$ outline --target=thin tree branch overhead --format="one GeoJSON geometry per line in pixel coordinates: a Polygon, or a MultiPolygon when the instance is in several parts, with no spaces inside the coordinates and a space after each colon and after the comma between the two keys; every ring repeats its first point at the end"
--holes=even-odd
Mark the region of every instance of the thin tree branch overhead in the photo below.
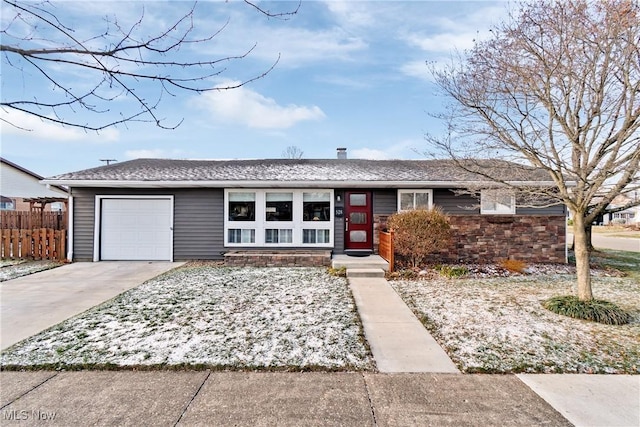
{"type": "MultiPolygon", "coordinates": [[[[153,19],[144,7],[140,7],[138,18],[131,21],[108,15],[101,21],[87,25],[94,33],[89,33],[65,21],[55,2],[25,2],[13,0],[2,0],[3,26],[0,30],[3,80],[9,75],[14,79],[20,78],[23,90],[19,96],[16,91],[3,91],[0,106],[6,113],[19,112],[50,122],[94,131],[129,122],[150,122],[161,128],[172,129],[181,124],[181,118],[164,118],[161,113],[162,102],[180,92],[199,93],[234,89],[266,76],[276,65],[280,58],[278,54],[266,67],[244,78],[233,78],[239,83],[219,85],[220,76],[229,71],[228,67],[247,58],[255,48],[255,44],[234,55],[212,55],[207,53],[216,43],[229,22],[207,26],[207,31],[203,36],[200,21],[196,19],[198,10],[195,2],[170,23],[159,27],[147,23],[153,19]],[[48,90],[30,90],[34,81],[47,83],[48,90]],[[125,104],[121,100],[134,101],[125,104]]],[[[300,4],[288,11],[272,12],[261,8],[248,0],[244,3],[268,18],[286,19],[297,13],[300,4]]],[[[0,120],[17,127],[23,128],[20,123],[11,121],[12,114],[3,114],[0,120]]],[[[152,3],[145,3],[147,8],[155,7],[152,3]]]]}

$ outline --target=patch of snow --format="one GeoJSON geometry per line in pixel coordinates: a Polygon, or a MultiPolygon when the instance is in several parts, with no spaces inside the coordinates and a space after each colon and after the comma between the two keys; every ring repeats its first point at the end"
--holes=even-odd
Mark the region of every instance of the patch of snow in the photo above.
{"type": "Polygon", "coordinates": [[[365,345],[360,322],[345,279],[331,276],[323,268],[237,268],[197,266],[171,271],[65,322],[13,346],[1,355],[1,365],[26,366],[86,366],[111,364],[119,366],[156,365],[198,365],[241,369],[262,368],[297,369],[321,367],[331,369],[372,369],[373,361],[365,345]]]}

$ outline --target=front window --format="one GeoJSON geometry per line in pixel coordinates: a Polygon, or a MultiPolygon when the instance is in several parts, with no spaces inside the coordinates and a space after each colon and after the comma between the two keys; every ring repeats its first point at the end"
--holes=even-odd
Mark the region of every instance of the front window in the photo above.
{"type": "Polygon", "coordinates": [[[228,192],[229,221],[255,221],[255,193],[251,192],[228,192]]]}
{"type": "Polygon", "coordinates": [[[513,190],[503,189],[486,189],[481,191],[481,214],[515,214],[516,210],[515,199],[515,194],[513,190]]]}
{"type": "Polygon", "coordinates": [[[277,190],[263,190],[259,189],[243,190],[225,189],[225,233],[227,246],[311,246],[330,247],[333,243],[333,231],[334,227],[332,215],[333,205],[333,190],[317,190],[311,191],[287,189],[277,190]]]}
{"type": "Polygon", "coordinates": [[[303,195],[303,215],[304,221],[331,221],[331,216],[330,206],[331,202],[331,194],[328,192],[305,192],[303,195]]]}
{"type": "Polygon", "coordinates": [[[266,193],[266,206],[265,208],[267,221],[292,221],[292,217],[293,213],[292,209],[293,199],[293,193],[289,192],[287,193],[266,193]]]}
{"type": "Polygon", "coordinates": [[[423,209],[427,210],[432,207],[432,190],[399,190],[398,204],[399,202],[398,211],[403,211],[423,209]]]}

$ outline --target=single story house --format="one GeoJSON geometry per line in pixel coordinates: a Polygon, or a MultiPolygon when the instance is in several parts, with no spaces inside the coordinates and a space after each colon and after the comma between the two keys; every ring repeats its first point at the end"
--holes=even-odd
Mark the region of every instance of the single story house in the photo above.
{"type": "MultiPolygon", "coordinates": [[[[509,257],[530,262],[566,262],[566,210],[563,204],[539,209],[519,207],[515,195],[481,190],[477,196],[456,191],[479,183],[482,178],[459,170],[448,160],[374,160],[348,159],[341,148],[336,159],[191,160],[138,159],[45,178],[44,183],[69,186],[70,192],[69,259],[77,261],[125,260],[221,260],[234,254],[272,253],[274,265],[278,263],[278,254],[322,254],[318,261],[323,263],[334,254],[358,255],[376,253],[379,233],[389,215],[402,210],[438,206],[450,216],[455,236],[448,249],[439,254],[444,261],[465,261],[488,262],[509,257]]],[[[545,173],[529,168],[525,182],[535,185],[551,185],[545,173]]],[[[523,176],[514,174],[514,179],[523,183],[523,176]]]]}

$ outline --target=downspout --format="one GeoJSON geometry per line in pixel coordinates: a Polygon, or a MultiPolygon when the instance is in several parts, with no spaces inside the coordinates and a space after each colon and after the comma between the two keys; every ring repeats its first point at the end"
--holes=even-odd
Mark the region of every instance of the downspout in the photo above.
{"type": "Polygon", "coordinates": [[[74,226],[73,227],[74,221],[74,200],[73,196],[69,193],[68,200],[67,222],[68,232],[68,237],[67,241],[68,245],[67,250],[67,260],[72,263],[73,260],[74,226]]]}

